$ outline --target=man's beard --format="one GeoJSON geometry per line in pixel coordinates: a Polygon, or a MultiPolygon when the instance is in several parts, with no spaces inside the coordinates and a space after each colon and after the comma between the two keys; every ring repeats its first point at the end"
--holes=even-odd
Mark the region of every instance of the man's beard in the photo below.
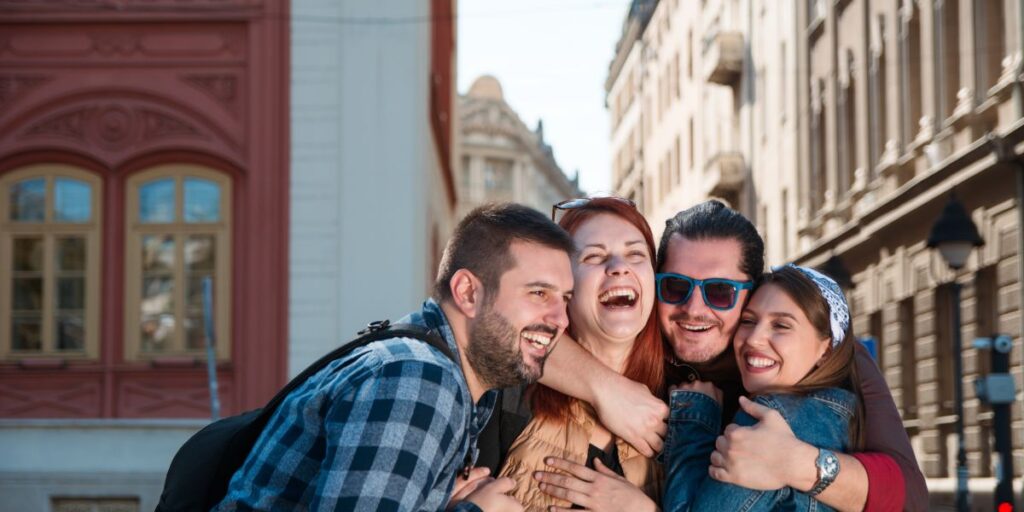
{"type": "MultiPolygon", "coordinates": [[[[716,343],[711,340],[701,340],[705,343],[698,344],[685,341],[691,334],[679,325],[674,328],[662,329],[671,348],[675,359],[685,364],[703,364],[713,361],[725,352],[731,344],[731,335],[722,344],[716,343]]],[[[685,313],[678,313],[669,318],[670,325],[674,326],[679,322],[685,322],[698,323],[710,325],[712,329],[721,328],[721,322],[714,318],[705,316],[691,317],[685,313]]],[[[692,337],[699,337],[697,334],[692,337]]]]}
{"type": "MultiPolygon", "coordinates": [[[[466,353],[467,359],[476,373],[478,378],[491,389],[518,386],[536,381],[541,377],[545,358],[539,361],[537,367],[532,367],[525,362],[520,345],[519,333],[506,318],[488,305],[480,317],[473,321],[469,327],[469,340],[466,353]]],[[[549,327],[543,326],[535,330],[550,331],[549,327]]]]}

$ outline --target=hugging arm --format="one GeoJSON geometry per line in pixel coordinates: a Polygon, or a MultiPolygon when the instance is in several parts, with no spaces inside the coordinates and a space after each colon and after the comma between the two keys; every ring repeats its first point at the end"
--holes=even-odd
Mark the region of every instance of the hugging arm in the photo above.
{"type": "Polygon", "coordinates": [[[902,421],[886,383],[876,364],[863,346],[857,343],[855,359],[863,397],[865,414],[864,453],[840,457],[841,471],[839,477],[821,496],[822,501],[835,504],[842,510],[865,510],[869,512],[878,512],[900,510],[926,510],[928,501],[927,490],[924,478],[917,463],[902,421]],[[859,508],[848,507],[848,503],[857,503],[859,508]],[[853,474],[843,475],[848,469],[853,470],[853,474]]]}
{"type": "Polygon", "coordinates": [[[666,487],[663,502],[663,509],[667,512],[684,512],[692,510],[730,510],[747,509],[757,504],[759,508],[769,508],[784,496],[785,490],[755,490],[721,482],[709,478],[709,458],[715,448],[721,421],[721,407],[708,395],[700,392],[681,390],[671,393],[671,412],[665,452],[666,487]]]}
{"type": "MultiPolygon", "coordinates": [[[[841,469],[835,481],[818,496],[819,500],[840,510],[865,510],[872,512],[895,510],[927,510],[927,489],[891,395],[879,370],[864,348],[857,346],[855,361],[860,378],[865,409],[865,452],[854,456],[838,453],[841,469]]],[[[723,445],[712,458],[728,470],[721,474],[721,480],[739,485],[768,489],[784,485],[807,491],[817,479],[815,463],[817,448],[796,438],[791,431],[775,422],[775,428],[727,428],[723,445]],[[780,478],[768,482],[764,475],[774,475],[780,478]]]]}
{"type": "Polygon", "coordinates": [[[619,374],[602,364],[567,335],[563,335],[556,348],[548,357],[541,383],[546,386],[589,403],[593,406],[602,424],[610,431],[630,444],[647,457],[652,457],[661,450],[666,428],[665,419],[668,415],[668,407],[646,387],[619,374]]]}
{"type": "MultiPolygon", "coordinates": [[[[719,481],[752,489],[773,490],[789,487],[807,493],[817,481],[815,461],[818,455],[818,448],[797,438],[790,426],[778,411],[741,397],[741,412],[737,416],[737,421],[741,421],[741,414],[757,421],[751,426],[729,425],[716,443],[715,451],[711,457],[711,476],[719,481]]],[[[842,511],[858,511],[863,510],[868,488],[867,476],[861,463],[854,457],[837,452],[841,469],[834,482],[815,498],[821,502],[842,511]]]]}
{"type": "MultiPolygon", "coordinates": [[[[672,411],[666,452],[669,476],[664,504],[668,511],[709,510],[773,510],[780,506],[802,510],[811,509],[814,500],[821,501],[821,496],[811,497],[803,489],[788,485],[780,486],[774,481],[771,487],[752,488],[724,481],[723,476],[728,477],[731,470],[722,467],[720,456],[712,454],[710,460],[702,457],[712,450],[721,450],[726,436],[718,437],[711,448],[707,444],[716,434],[713,414],[700,416],[700,411],[709,409],[706,404],[713,401],[690,392],[675,392],[672,396],[672,411]],[[699,466],[707,469],[703,475],[698,473],[699,466]]],[[[849,418],[854,401],[851,394],[838,390],[824,390],[805,397],[784,394],[759,396],[755,402],[744,399],[731,429],[774,427],[776,422],[785,425],[791,436],[836,452],[847,444],[849,418]]],[[[784,467],[763,470],[765,479],[779,479],[788,470],[784,467]]],[[[776,446],[760,446],[761,450],[778,451],[776,446]]],[[[747,460],[732,469],[745,469],[747,460]]],[[[750,455],[756,458],[756,451],[750,455]]]]}
{"type": "MultiPolygon", "coordinates": [[[[865,409],[865,452],[875,452],[890,457],[899,469],[902,479],[886,478],[892,472],[872,471],[868,473],[871,491],[869,495],[867,510],[903,509],[915,511],[928,509],[928,493],[924,477],[918,464],[902,421],[890,391],[879,369],[866,350],[858,344],[855,359],[860,377],[865,409]],[[902,486],[905,493],[905,503],[888,504],[875,499],[899,494],[898,486],[902,486]]],[[[879,467],[875,464],[869,464],[870,468],[879,467]]]]}

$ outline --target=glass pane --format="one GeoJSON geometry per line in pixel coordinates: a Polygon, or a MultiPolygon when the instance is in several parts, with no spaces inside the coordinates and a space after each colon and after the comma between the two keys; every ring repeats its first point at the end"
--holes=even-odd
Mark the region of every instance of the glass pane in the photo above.
{"type": "Polygon", "coordinates": [[[174,263],[174,237],[171,235],[147,235],[142,237],[142,263],[144,272],[172,272],[174,263]]]}
{"type": "Polygon", "coordinates": [[[10,220],[15,221],[40,222],[45,221],[45,178],[36,178],[15,183],[10,188],[10,220]]]}
{"type": "Polygon", "coordinates": [[[143,282],[141,311],[144,316],[148,316],[162,314],[171,314],[173,311],[173,277],[158,277],[144,278],[143,282]]]}
{"type": "Polygon", "coordinates": [[[196,178],[186,178],[184,182],[184,210],[185,222],[191,223],[216,222],[220,220],[220,186],[212,181],[196,178]]]}
{"type": "Polygon", "coordinates": [[[513,182],[513,162],[508,160],[486,159],[484,170],[485,187],[488,191],[492,191],[502,193],[511,193],[513,182]]]}
{"type": "Polygon", "coordinates": [[[85,271],[85,238],[81,237],[58,238],[58,261],[59,269],[63,271],[85,271]]]}
{"type": "Polygon", "coordinates": [[[42,349],[41,336],[41,321],[39,316],[20,316],[12,318],[11,326],[12,330],[12,349],[18,351],[38,351],[42,349]]]}
{"type": "Polygon", "coordinates": [[[185,251],[185,260],[186,268],[189,272],[202,271],[210,271],[214,270],[215,237],[212,235],[192,235],[186,240],[185,251]]]}
{"type": "Polygon", "coordinates": [[[175,323],[173,315],[166,314],[162,315],[143,316],[141,326],[141,332],[142,350],[148,352],[159,352],[169,350],[171,347],[175,327],[175,323]]]}
{"type": "Polygon", "coordinates": [[[205,323],[203,315],[199,313],[188,315],[185,321],[186,333],[186,348],[189,350],[201,350],[205,348],[205,323]]]}
{"type": "Polygon", "coordinates": [[[82,315],[78,314],[69,314],[65,313],[58,316],[56,322],[57,350],[77,351],[83,350],[85,341],[84,322],[82,315]]]}
{"type": "Polygon", "coordinates": [[[37,311],[42,309],[43,302],[42,298],[43,282],[43,278],[13,278],[13,310],[37,311]]]}
{"type": "Polygon", "coordinates": [[[202,275],[191,275],[188,279],[188,287],[186,291],[186,306],[191,309],[202,310],[203,306],[203,294],[202,280],[210,274],[206,274],[202,275]]]}
{"type": "Polygon", "coordinates": [[[139,187],[139,221],[145,223],[167,223],[175,221],[175,186],[173,177],[149,182],[139,187]]]}
{"type": "Polygon", "coordinates": [[[43,270],[43,238],[15,238],[13,241],[13,251],[14,255],[13,270],[16,272],[38,272],[43,270]]]}
{"type": "Polygon", "coordinates": [[[62,277],[58,279],[58,309],[67,310],[79,310],[84,309],[85,281],[85,277],[62,277]]]}
{"type": "Polygon", "coordinates": [[[56,178],[55,183],[55,214],[54,219],[59,222],[88,222],[91,217],[91,186],[85,182],[68,178],[56,178]]]}

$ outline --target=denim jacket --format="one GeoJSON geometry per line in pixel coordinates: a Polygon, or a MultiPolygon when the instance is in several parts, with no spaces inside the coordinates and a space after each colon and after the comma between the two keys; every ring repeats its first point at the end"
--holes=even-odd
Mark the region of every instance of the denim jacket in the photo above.
{"type": "MultiPolygon", "coordinates": [[[[670,397],[671,414],[664,452],[667,478],[663,506],[666,512],[735,510],[740,511],[781,510],[804,511],[829,511],[834,510],[805,494],[788,487],[772,491],[756,491],[711,479],[708,475],[709,460],[721,428],[721,409],[718,403],[706,395],[690,391],[676,390],[670,397]]],[[[849,423],[854,414],[856,399],[852,392],[837,388],[830,388],[803,395],[774,394],[759,396],[754,401],[780,412],[798,439],[818,447],[846,453],[849,443],[849,423]]],[[[744,427],[754,425],[756,420],[741,409],[735,416],[734,423],[744,427]]]]}

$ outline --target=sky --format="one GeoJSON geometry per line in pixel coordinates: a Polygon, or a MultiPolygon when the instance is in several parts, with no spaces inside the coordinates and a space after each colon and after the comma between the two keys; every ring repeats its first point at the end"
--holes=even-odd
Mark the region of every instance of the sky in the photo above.
{"type": "Polygon", "coordinates": [[[543,119],[545,139],[553,148],[556,160],[569,178],[579,168],[581,189],[589,193],[610,193],[609,117],[604,105],[605,97],[604,84],[630,0],[458,0],[458,91],[464,95],[475,79],[484,74],[494,75],[501,83],[506,101],[532,130],[539,119],[543,119]]]}

